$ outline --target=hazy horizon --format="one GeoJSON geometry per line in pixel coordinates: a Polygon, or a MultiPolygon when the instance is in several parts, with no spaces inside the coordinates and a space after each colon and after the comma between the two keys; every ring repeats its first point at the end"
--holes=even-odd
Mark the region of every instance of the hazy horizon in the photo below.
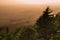
{"type": "Polygon", "coordinates": [[[38,1],[37,0],[33,1],[31,0],[31,1],[28,1],[28,0],[25,1],[23,2],[22,0],[22,4],[20,3],[21,1],[17,1],[17,0],[14,1],[14,0],[13,1],[11,0],[10,2],[9,0],[0,0],[0,27],[1,25],[4,26],[4,25],[12,25],[12,24],[17,24],[17,25],[30,25],[30,24],[32,25],[32,24],[34,24],[38,17],[41,16],[44,10],[47,8],[48,5],[50,7],[50,9],[52,9],[53,10],[53,13],[57,13],[57,12],[60,12],[60,4],[59,3],[60,3],[60,1],[59,0],[53,0],[53,1],[52,0],[49,0],[50,1],[46,0],[46,1],[41,1],[41,0],[38,1]],[[20,2],[18,3],[18,2],[20,2]],[[41,4],[40,3],[41,2],[41,4]],[[37,2],[36,1],[37,1],[37,2]],[[27,2],[27,3],[26,3],[27,2]]]}
{"type": "Polygon", "coordinates": [[[59,5],[60,4],[60,0],[0,0],[0,4],[4,4],[4,5],[8,4],[9,5],[13,5],[18,4],[16,5],[21,4],[34,5],[59,5]]]}

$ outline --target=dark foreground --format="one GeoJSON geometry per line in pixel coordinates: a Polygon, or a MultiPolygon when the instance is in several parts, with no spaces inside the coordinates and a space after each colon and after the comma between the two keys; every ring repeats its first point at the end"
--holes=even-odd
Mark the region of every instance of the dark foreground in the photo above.
{"type": "Polygon", "coordinates": [[[50,10],[48,6],[45,11],[44,11],[42,16],[39,17],[39,19],[37,19],[35,25],[31,26],[26,27],[28,26],[23,27],[25,26],[21,27],[17,27],[14,29],[13,27],[13,30],[8,27],[0,27],[0,40],[60,40],[60,14],[59,11],[56,15],[52,14],[49,14],[53,12],[51,9],[50,10]]]}

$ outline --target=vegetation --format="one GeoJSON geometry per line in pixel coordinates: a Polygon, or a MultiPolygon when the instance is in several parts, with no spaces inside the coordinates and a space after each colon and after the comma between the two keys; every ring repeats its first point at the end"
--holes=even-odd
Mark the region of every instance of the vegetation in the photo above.
{"type": "Polygon", "coordinates": [[[56,31],[60,31],[60,29],[58,30],[58,27],[60,27],[60,21],[59,23],[60,18],[60,14],[58,12],[55,17],[54,14],[51,14],[53,11],[50,9],[49,8],[48,6],[47,9],[44,11],[42,16],[40,17],[39,18],[36,23],[35,25],[37,25],[36,29],[39,35],[38,34],[38,39],[44,38],[42,39],[46,40],[50,40],[52,37],[52,40],[59,40],[55,38],[55,37],[57,33],[58,32],[56,31]]]}
{"type": "Polygon", "coordinates": [[[33,27],[28,26],[30,27],[25,27],[15,28],[17,29],[13,32],[9,30],[9,27],[4,28],[6,29],[5,32],[2,32],[3,28],[0,28],[0,40],[60,40],[60,13],[55,14],[57,15],[52,14],[53,12],[48,6],[45,11],[43,13],[37,20],[35,24],[36,25],[31,26],[33,27]]]}

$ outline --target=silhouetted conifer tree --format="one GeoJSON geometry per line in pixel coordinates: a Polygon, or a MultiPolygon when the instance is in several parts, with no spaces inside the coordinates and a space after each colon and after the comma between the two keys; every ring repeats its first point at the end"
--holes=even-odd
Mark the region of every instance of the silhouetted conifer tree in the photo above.
{"type": "Polygon", "coordinates": [[[51,8],[50,10],[48,6],[45,11],[44,11],[42,16],[40,16],[36,23],[38,27],[39,26],[43,26],[49,24],[47,23],[49,18],[50,21],[52,17],[50,16],[53,16],[48,14],[52,13],[52,12],[51,8]]]}
{"type": "Polygon", "coordinates": [[[36,28],[39,34],[39,38],[38,36],[39,40],[42,36],[44,39],[44,40],[48,40],[49,38],[50,33],[51,35],[52,30],[50,29],[53,29],[54,30],[52,26],[53,26],[53,21],[54,23],[53,19],[54,21],[54,15],[50,15],[52,12],[51,8],[50,10],[49,7],[47,7],[45,11],[44,11],[42,16],[40,16],[38,20],[36,22],[37,28],[36,28]]]}

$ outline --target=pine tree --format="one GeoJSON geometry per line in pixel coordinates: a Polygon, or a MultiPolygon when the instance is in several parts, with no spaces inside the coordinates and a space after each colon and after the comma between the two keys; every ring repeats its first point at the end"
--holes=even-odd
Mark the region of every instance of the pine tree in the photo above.
{"type": "Polygon", "coordinates": [[[51,8],[50,10],[48,6],[45,11],[44,11],[42,16],[40,16],[36,23],[38,27],[39,26],[43,26],[49,24],[47,23],[48,19],[52,19],[51,18],[50,16],[52,16],[48,14],[52,13],[52,12],[51,8]]]}
{"type": "Polygon", "coordinates": [[[50,15],[52,12],[51,8],[50,10],[48,6],[45,11],[44,11],[42,16],[40,16],[38,20],[37,20],[35,25],[37,25],[37,28],[36,28],[39,35],[38,34],[39,38],[38,36],[39,40],[40,38],[44,38],[44,40],[48,40],[51,33],[52,32],[54,31],[50,30],[54,28],[52,27],[53,25],[54,20],[53,22],[54,18],[54,15],[50,15]]]}

